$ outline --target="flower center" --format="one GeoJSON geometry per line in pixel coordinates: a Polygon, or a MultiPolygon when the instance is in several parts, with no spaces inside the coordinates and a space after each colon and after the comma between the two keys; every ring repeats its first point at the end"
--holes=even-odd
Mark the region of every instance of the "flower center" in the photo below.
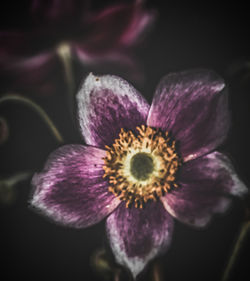
{"type": "Polygon", "coordinates": [[[148,200],[156,200],[167,192],[173,187],[177,187],[176,180],[176,174],[181,163],[181,160],[176,151],[175,142],[168,136],[168,132],[164,133],[157,129],[142,125],[136,128],[139,133],[135,135],[131,130],[127,132],[122,128],[119,137],[114,142],[111,147],[106,146],[107,151],[107,155],[104,159],[104,178],[108,178],[109,184],[109,190],[121,200],[126,201],[126,208],[133,204],[141,209],[148,200]]]}
{"type": "Polygon", "coordinates": [[[149,153],[137,153],[131,158],[130,163],[130,171],[131,173],[134,177],[135,178],[142,181],[147,180],[150,176],[154,169],[153,160],[149,153]]]}

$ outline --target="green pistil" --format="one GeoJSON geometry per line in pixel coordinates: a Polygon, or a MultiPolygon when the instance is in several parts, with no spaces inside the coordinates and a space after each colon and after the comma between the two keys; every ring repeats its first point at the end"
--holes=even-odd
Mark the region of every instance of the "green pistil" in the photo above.
{"type": "Polygon", "coordinates": [[[143,181],[148,179],[152,173],[154,169],[153,160],[149,153],[138,153],[137,154],[133,156],[130,162],[130,171],[135,179],[143,181]]]}

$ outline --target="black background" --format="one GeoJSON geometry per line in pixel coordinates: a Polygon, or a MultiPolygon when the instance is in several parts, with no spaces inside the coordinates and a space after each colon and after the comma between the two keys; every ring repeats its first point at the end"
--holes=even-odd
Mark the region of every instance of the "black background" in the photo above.
{"type": "MultiPolygon", "coordinates": [[[[194,68],[206,68],[213,69],[225,79],[229,89],[229,104],[232,117],[231,129],[227,140],[218,150],[225,152],[230,156],[241,179],[249,186],[250,180],[249,174],[250,140],[249,128],[250,114],[250,69],[243,64],[250,61],[249,23],[248,6],[242,3],[223,4],[204,1],[197,4],[186,1],[182,3],[178,1],[149,1],[148,6],[158,9],[159,17],[146,43],[136,50],[136,54],[143,66],[146,76],[145,82],[135,87],[151,102],[154,90],[161,77],[167,73],[194,68]],[[232,68],[236,62],[242,62],[239,72],[232,68]]],[[[0,244],[2,263],[1,261],[0,279],[8,281],[17,280],[73,280],[102,280],[94,271],[90,265],[90,257],[96,249],[102,247],[105,237],[104,221],[88,229],[78,230],[58,226],[35,213],[28,207],[30,188],[30,179],[16,186],[17,197],[13,205],[1,205],[0,214],[1,233],[0,244]]],[[[184,280],[220,280],[222,272],[230,253],[244,216],[243,204],[235,199],[233,206],[225,215],[216,217],[208,227],[202,230],[195,230],[176,221],[173,241],[169,250],[160,260],[165,280],[169,281],[184,280]]],[[[42,121],[34,112],[23,105],[7,103],[0,107],[1,116],[5,117],[8,123],[10,132],[8,141],[0,147],[1,177],[23,170],[37,171],[41,169],[47,157],[58,145],[42,121]]],[[[71,119],[67,109],[67,100],[57,93],[53,96],[44,98],[35,96],[34,98],[47,112],[62,133],[66,143],[82,143],[75,121],[71,119]]],[[[28,24],[25,20],[25,10],[17,0],[2,10],[2,28],[28,24]]],[[[249,239],[243,246],[243,250],[230,280],[250,280],[247,263],[250,259],[249,239]]],[[[150,265],[148,270],[140,280],[150,280],[150,265]]]]}

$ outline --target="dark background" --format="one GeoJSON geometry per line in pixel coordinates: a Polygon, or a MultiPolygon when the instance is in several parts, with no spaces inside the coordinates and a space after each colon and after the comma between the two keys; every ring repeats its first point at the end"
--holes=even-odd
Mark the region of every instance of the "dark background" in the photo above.
{"type": "MultiPolygon", "coordinates": [[[[246,63],[250,62],[249,21],[248,6],[239,2],[226,5],[204,1],[199,4],[192,4],[187,1],[183,3],[176,1],[149,1],[148,6],[158,9],[159,17],[146,43],[137,49],[136,53],[146,73],[145,83],[136,87],[151,103],[154,90],[161,77],[167,73],[194,68],[206,68],[213,69],[225,79],[229,89],[229,104],[232,117],[231,129],[227,140],[218,150],[225,152],[230,156],[241,179],[249,186],[250,180],[249,172],[250,142],[249,126],[250,116],[250,69],[246,63]]],[[[1,234],[0,239],[1,258],[0,279],[8,281],[17,280],[73,280],[101,280],[90,265],[90,257],[94,251],[102,246],[105,240],[104,222],[86,229],[78,230],[58,226],[32,211],[28,206],[30,190],[30,179],[16,186],[17,197],[11,205],[1,204],[0,209],[1,234]]],[[[220,280],[222,273],[243,219],[244,211],[242,203],[235,199],[233,206],[225,215],[216,217],[208,227],[202,230],[195,230],[176,221],[173,241],[169,250],[160,260],[164,275],[164,280],[170,281],[183,280],[220,280]]],[[[8,141],[0,147],[0,160],[1,176],[7,176],[18,171],[29,170],[37,171],[41,169],[47,157],[58,145],[47,128],[35,112],[22,105],[7,103],[0,107],[1,116],[5,117],[8,123],[10,132],[8,141]]],[[[49,98],[33,97],[46,111],[61,131],[67,143],[81,143],[82,141],[78,131],[67,110],[67,101],[57,94],[49,98]]],[[[2,26],[27,25],[20,2],[14,9],[12,2],[2,12],[5,17],[1,17],[2,26]]],[[[249,280],[248,262],[250,258],[249,238],[243,246],[243,250],[230,280],[249,280]]],[[[141,280],[150,280],[150,267],[141,280]]]]}

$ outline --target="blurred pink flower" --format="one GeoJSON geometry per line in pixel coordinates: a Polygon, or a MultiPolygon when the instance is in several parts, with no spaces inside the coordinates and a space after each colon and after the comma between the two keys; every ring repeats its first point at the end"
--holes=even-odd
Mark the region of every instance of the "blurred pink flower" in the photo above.
{"type": "Polygon", "coordinates": [[[91,8],[91,1],[67,0],[63,1],[59,0],[46,1],[36,0],[32,0],[29,13],[30,17],[29,28],[11,31],[5,30],[0,31],[0,48],[1,82],[1,88],[7,89],[22,90],[38,94],[48,95],[53,92],[60,91],[59,88],[63,89],[61,82],[57,85],[55,81],[63,81],[56,78],[63,76],[62,60],[60,57],[60,52],[64,52],[78,61],[82,70],[88,67],[94,67],[97,72],[99,66],[103,67],[103,63],[113,63],[120,68],[125,69],[130,79],[135,80],[141,76],[132,54],[131,49],[144,38],[144,36],[152,25],[155,18],[155,12],[144,7],[144,2],[139,0],[127,2],[121,2],[110,5],[100,10],[95,10],[91,8]]]}

